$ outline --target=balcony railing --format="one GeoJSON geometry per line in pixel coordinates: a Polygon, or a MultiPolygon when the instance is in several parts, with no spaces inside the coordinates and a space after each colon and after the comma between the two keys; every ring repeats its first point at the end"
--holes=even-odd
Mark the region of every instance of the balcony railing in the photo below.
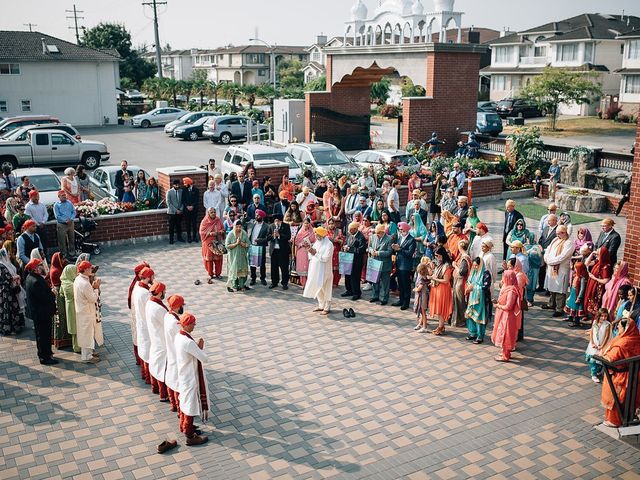
{"type": "Polygon", "coordinates": [[[640,360],[640,356],[625,359],[613,362],[610,362],[601,356],[595,355],[594,358],[602,363],[604,367],[605,378],[610,388],[614,398],[614,407],[621,419],[623,428],[640,424],[640,420],[636,415],[636,401],[637,397],[640,393],[638,390],[639,384],[640,360]],[[615,372],[628,372],[628,378],[626,388],[626,395],[623,402],[619,397],[612,380],[612,374],[615,372]]]}
{"type": "Polygon", "coordinates": [[[548,60],[546,56],[534,57],[536,56],[527,56],[525,57],[520,57],[520,65],[523,66],[537,66],[544,65],[548,63],[548,60]]]}

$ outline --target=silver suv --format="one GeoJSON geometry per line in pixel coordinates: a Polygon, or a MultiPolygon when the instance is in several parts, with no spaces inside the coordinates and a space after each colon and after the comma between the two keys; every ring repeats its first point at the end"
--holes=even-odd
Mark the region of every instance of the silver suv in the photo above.
{"type": "Polygon", "coordinates": [[[197,112],[190,112],[169,123],[164,127],[164,131],[167,135],[174,136],[174,132],[177,127],[185,125],[191,125],[203,117],[219,115],[215,112],[211,111],[199,111],[197,112]]]}
{"type": "Polygon", "coordinates": [[[305,170],[309,169],[318,176],[326,175],[333,170],[347,174],[356,174],[359,170],[358,165],[353,163],[346,155],[335,146],[331,144],[322,142],[316,142],[312,143],[294,143],[286,145],[286,150],[305,170]]]}
{"type": "Polygon", "coordinates": [[[212,117],[203,125],[203,136],[209,138],[212,143],[219,142],[223,144],[228,144],[233,140],[242,139],[246,139],[250,127],[251,135],[255,138],[258,134],[262,136],[268,133],[268,129],[267,125],[259,124],[247,116],[235,115],[223,115],[221,116],[212,117]]]}

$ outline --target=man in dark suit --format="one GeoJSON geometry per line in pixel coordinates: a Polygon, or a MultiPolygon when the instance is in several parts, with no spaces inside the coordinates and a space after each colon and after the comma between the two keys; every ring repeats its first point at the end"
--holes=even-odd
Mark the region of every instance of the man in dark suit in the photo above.
{"type": "MultiPolygon", "coordinates": [[[[542,248],[542,256],[556,237],[558,219],[555,214],[549,214],[546,219],[547,225],[543,230],[538,242],[538,243],[542,248]]],[[[545,291],[544,286],[546,275],[546,271],[547,267],[544,263],[539,269],[538,287],[537,291],[541,292],[545,291]]]]}
{"type": "Polygon", "coordinates": [[[256,220],[256,211],[260,210],[266,213],[266,207],[261,202],[261,198],[259,194],[255,194],[253,197],[253,202],[247,207],[246,212],[246,221],[256,220]]]}
{"type": "MultiPolygon", "coordinates": [[[[263,220],[266,218],[266,214],[263,210],[257,209],[255,212],[255,220],[251,221],[247,232],[251,245],[262,247],[261,262],[259,266],[260,270],[260,278],[262,285],[267,285],[266,278],[266,247],[268,242],[269,228],[268,224],[263,220]]],[[[257,266],[250,266],[251,280],[249,285],[255,285],[257,276],[256,272],[257,266]]]]}
{"type": "Polygon", "coordinates": [[[198,240],[198,231],[197,218],[200,199],[199,189],[193,185],[193,180],[186,176],[183,180],[183,193],[182,197],[184,209],[183,209],[187,234],[187,241],[191,243],[198,240]]]}
{"type": "Polygon", "coordinates": [[[37,347],[38,356],[41,364],[48,365],[58,364],[58,361],[53,358],[51,347],[52,324],[54,315],[56,311],[56,303],[55,296],[45,280],[45,270],[41,260],[35,259],[29,261],[25,267],[26,274],[25,283],[27,315],[33,320],[37,347]]]}
{"type": "Polygon", "coordinates": [[[413,269],[413,259],[416,248],[416,241],[409,233],[410,227],[406,222],[402,222],[398,225],[399,231],[399,237],[396,243],[391,246],[396,255],[396,272],[400,297],[398,301],[392,304],[392,306],[400,306],[402,310],[408,310],[411,297],[411,273],[413,269]]]}
{"type": "Polygon", "coordinates": [[[608,249],[612,265],[617,264],[617,253],[621,243],[621,238],[614,228],[615,223],[611,218],[602,219],[601,226],[602,230],[594,247],[597,249],[603,246],[608,249]]]}
{"type": "Polygon", "coordinates": [[[290,204],[287,198],[287,193],[283,191],[279,195],[280,201],[274,204],[271,214],[274,219],[277,214],[281,214],[284,219],[284,216],[289,207],[290,204]]]}
{"type": "Polygon", "coordinates": [[[351,296],[354,302],[361,298],[361,278],[364,261],[364,257],[367,247],[367,242],[363,234],[358,230],[359,224],[353,221],[348,227],[348,234],[345,243],[343,247],[343,251],[354,254],[352,269],[350,275],[345,275],[345,285],[346,291],[340,295],[346,297],[351,296]]]}
{"type": "Polygon", "coordinates": [[[114,181],[114,185],[116,189],[116,194],[118,201],[122,201],[123,196],[124,192],[124,182],[123,177],[126,172],[130,178],[134,178],[132,172],[128,168],[128,163],[125,159],[121,163],[121,169],[116,172],[114,181]]]}
{"type": "Polygon", "coordinates": [[[244,173],[241,172],[237,174],[238,180],[232,183],[231,188],[231,194],[236,196],[244,211],[252,202],[252,196],[251,192],[252,186],[251,182],[249,180],[245,180],[244,173]]]}
{"type": "Polygon", "coordinates": [[[289,274],[289,267],[291,251],[290,243],[291,235],[290,226],[283,222],[283,214],[276,212],[273,216],[274,223],[270,226],[268,237],[271,260],[271,282],[270,289],[276,288],[282,276],[282,284],[283,290],[288,290],[289,274]]]}
{"type": "Polygon", "coordinates": [[[507,256],[509,252],[509,247],[506,242],[507,237],[508,235],[514,227],[516,222],[520,219],[524,219],[522,214],[515,209],[517,203],[513,200],[510,199],[506,201],[505,208],[505,219],[503,231],[503,260],[506,260],[507,256]]]}
{"type": "Polygon", "coordinates": [[[371,257],[381,261],[382,265],[380,272],[380,276],[377,283],[372,285],[373,295],[369,302],[373,303],[379,301],[382,306],[388,304],[389,294],[390,276],[392,268],[392,241],[391,237],[385,233],[385,225],[376,225],[375,234],[370,236],[368,252],[371,257]]]}

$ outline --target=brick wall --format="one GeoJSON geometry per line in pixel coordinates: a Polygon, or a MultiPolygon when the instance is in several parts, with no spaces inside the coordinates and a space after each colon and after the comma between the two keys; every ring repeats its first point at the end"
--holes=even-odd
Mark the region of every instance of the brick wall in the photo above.
{"type": "Polygon", "coordinates": [[[256,168],[256,176],[261,183],[262,183],[264,177],[268,175],[271,179],[271,184],[275,187],[276,191],[282,182],[282,176],[289,176],[289,171],[288,167],[270,167],[266,168],[256,168]]]}
{"type": "Polygon", "coordinates": [[[639,118],[636,132],[635,149],[635,154],[632,172],[632,179],[630,200],[625,208],[627,219],[627,224],[626,241],[624,247],[624,258],[629,264],[629,273],[635,285],[640,286],[640,250],[637,248],[640,243],[640,199],[637,194],[640,190],[640,118],[639,118]]]}
{"type": "MultiPolygon", "coordinates": [[[[495,175],[476,178],[472,180],[472,201],[479,199],[493,197],[499,197],[502,193],[503,177],[495,175]]],[[[401,207],[404,208],[408,200],[408,188],[406,185],[402,185],[398,190],[401,207]]],[[[425,201],[429,202],[433,193],[433,187],[429,185],[422,188],[422,191],[426,193],[425,201]]],[[[463,194],[469,197],[469,182],[467,180],[463,189],[463,194]]]]}
{"type": "Polygon", "coordinates": [[[162,199],[166,199],[166,192],[171,188],[172,183],[175,179],[179,180],[182,186],[182,181],[186,176],[193,180],[193,185],[199,189],[200,201],[198,209],[198,222],[204,217],[204,208],[202,203],[202,199],[204,192],[207,188],[208,180],[208,176],[207,171],[194,167],[195,171],[175,172],[170,169],[161,169],[157,170],[160,193],[162,199]]]}

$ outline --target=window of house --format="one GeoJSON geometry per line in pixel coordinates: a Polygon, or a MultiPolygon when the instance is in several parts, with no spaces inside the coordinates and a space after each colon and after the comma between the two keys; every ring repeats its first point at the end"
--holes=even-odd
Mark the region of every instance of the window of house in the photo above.
{"type": "Polygon", "coordinates": [[[248,63],[253,64],[262,64],[265,62],[265,58],[264,54],[248,54],[248,63]]]}
{"type": "Polygon", "coordinates": [[[628,45],[627,58],[630,59],[640,59],[640,39],[636,40],[631,40],[628,45]]]}
{"type": "Polygon", "coordinates": [[[259,69],[258,72],[258,76],[264,77],[265,75],[266,77],[266,70],[264,69],[259,69]]]}
{"type": "Polygon", "coordinates": [[[21,111],[24,112],[31,112],[31,101],[29,100],[21,100],[21,111]]]}
{"type": "Polygon", "coordinates": [[[628,94],[640,94],[640,75],[626,75],[625,78],[625,87],[624,92],[628,94]]]}
{"type": "Polygon", "coordinates": [[[495,52],[495,63],[508,63],[510,60],[511,51],[511,47],[496,47],[495,52]]]}
{"type": "Polygon", "coordinates": [[[586,42],[585,45],[584,58],[584,62],[593,62],[594,44],[591,42],[586,42]]]}
{"type": "Polygon", "coordinates": [[[546,57],[547,55],[547,46],[537,45],[534,48],[534,57],[546,57]]]}
{"type": "Polygon", "coordinates": [[[5,100],[0,100],[0,112],[7,112],[8,110],[7,101],[5,100]]]}
{"type": "Polygon", "coordinates": [[[19,75],[20,73],[20,65],[16,63],[0,63],[0,75],[19,75]]]}
{"type": "Polygon", "coordinates": [[[311,60],[317,62],[317,63],[321,63],[322,58],[322,54],[321,52],[316,50],[312,53],[311,60]]]}
{"type": "Polygon", "coordinates": [[[506,84],[506,76],[504,75],[494,75],[491,79],[491,85],[493,90],[498,90],[502,91],[507,89],[506,84]]]}
{"type": "Polygon", "coordinates": [[[578,52],[578,45],[575,43],[568,43],[564,44],[558,44],[556,52],[556,61],[563,62],[569,62],[577,60],[578,52]]]}

